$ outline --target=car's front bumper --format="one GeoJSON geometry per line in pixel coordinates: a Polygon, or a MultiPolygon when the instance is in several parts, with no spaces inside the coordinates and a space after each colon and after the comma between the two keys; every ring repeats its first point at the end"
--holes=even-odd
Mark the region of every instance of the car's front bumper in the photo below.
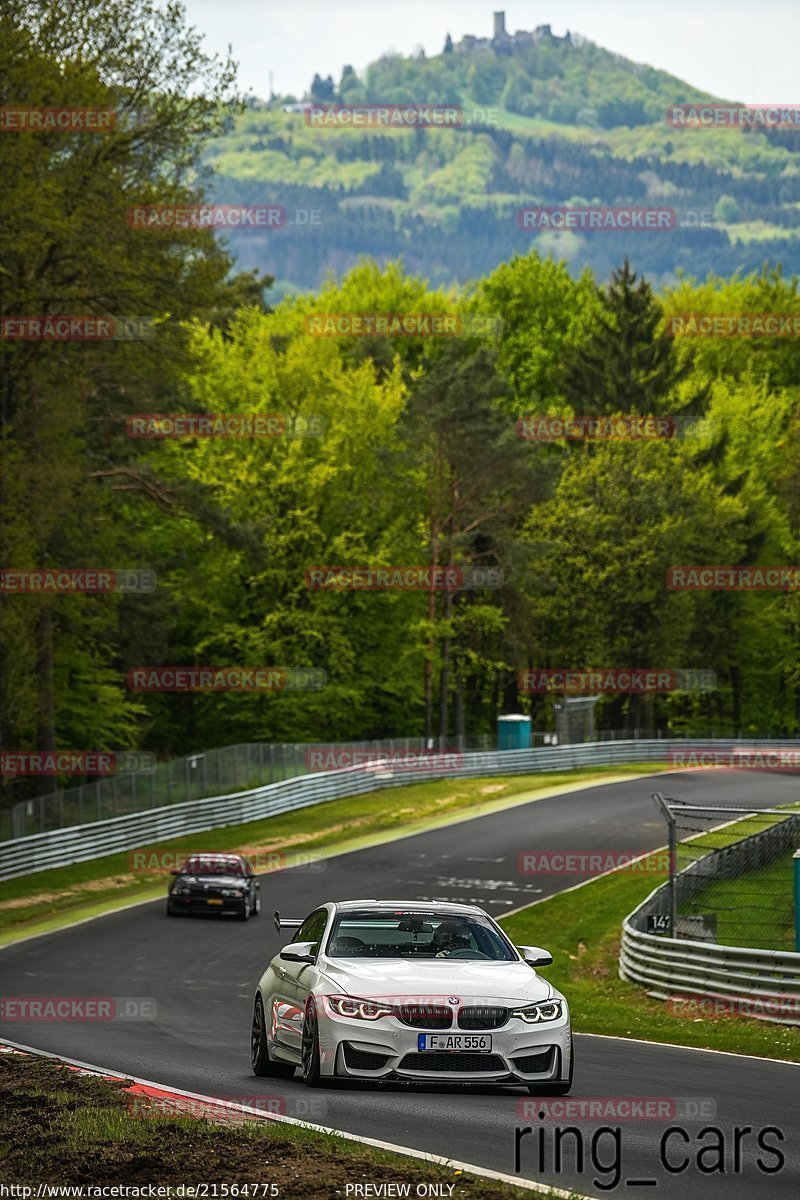
{"type": "Polygon", "coordinates": [[[375,1022],[334,1017],[327,1012],[319,1016],[321,1070],[323,1074],[365,1079],[400,1079],[424,1081],[449,1081],[455,1083],[517,1083],[554,1082],[568,1078],[571,1049],[569,1016],[564,1016],[556,1021],[530,1025],[518,1018],[510,1018],[504,1026],[485,1031],[492,1039],[490,1051],[419,1051],[418,1037],[421,1032],[430,1032],[407,1026],[394,1017],[382,1018],[375,1022]]]}

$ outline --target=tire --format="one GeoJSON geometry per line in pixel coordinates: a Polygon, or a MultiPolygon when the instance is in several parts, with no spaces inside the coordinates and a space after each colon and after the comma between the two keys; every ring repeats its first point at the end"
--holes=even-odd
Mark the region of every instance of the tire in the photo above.
{"type": "Polygon", "coordinates": [[[323,1086],[320,1068],[320,1056],[318,1023],[316,1013],[316,1004],[314,998],[310,996],[306,1005],[302,1036],[302,1078],[306,1086],[313,1088],[323,1086]]]}
{"type": "Polygon", "coordinates": [[[254,1075],[262,1077],[275,1077],[289,1079],[293,1077],[296,1068],[290,1064],[276,1061],[270,1058],[266,1031],[264,1011],[262,997],[258,994],[254,1004],[253,1021],[251,1031],[251,1062],[254,1075]]]}
{"type": "Polygon", "coordinates": [[[242,921],[247,921],[251,914],[251,909],[249,900],[245,900],[242,906],[241,910],[238,914],[238,919],[242,921]]]}
{"type": "Polygon", "coordinates": [[[527,1087],[530,1094],[542,1096],[558,1096],[567,1095],[570,1091],[572,1086],[574,1073],[574,1044],[571,1036],[570,1038],[570,1064],[569,1075],[566,1081],[554,1082],[545,1082],[541,1084],[528,1084],[527,1087]]]}
{"type": "Polygon", "coordinates": [[[254,902],[252,910],[252,915],[257,916],[261,913],[261,900],[260,889],[256,891],[255,896],[254,902]]]}

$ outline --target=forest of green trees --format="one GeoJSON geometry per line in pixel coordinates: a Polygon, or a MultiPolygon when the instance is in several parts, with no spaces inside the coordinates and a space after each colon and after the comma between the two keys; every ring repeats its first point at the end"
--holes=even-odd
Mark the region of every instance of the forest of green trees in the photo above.
{"type": "MultiPolygon", "coordinates": [[[[705,668],[717,673],[716,691],[602,699],[596,715],[604,728],[795,733],[800,725],[799,598],[794,592],[668,591],[666,569],[675,564],[800,564],[800,356],[796,337],[671,338],[664,327],[671,313],[800,313],[796,281],[773,269],[656,289],[620,259],[607,282],[531,251],[515,254],[464,289],[435,287],[406,263],[363,260],[339,279],[271,306],[267,280],[239,270],[208,229],[132,229],[126,215],[132,205],[197,203],[205,193],[200,163],[233,101],[230,65],[209,60],[173,10],[80,0],[50,21],[44,0],[9,0],[0,14],[0,69],[5,103],[111,106],[135,117],[108,135],[6,135],[0,141],[4,217],[0,231],[1,316],[87,314],[145,318],[149,328],[130,340],[36,342],[1,338],[0,564],[5,569],[147,568],[158,577],[153,592],[98,595],[0,595],[0,744],[5,748],[145,748],[167,757],[234,742],[328,740],[491,732],[501,711],[531,711],[536,729],[553,727],[552,697],[519,697],[516,671],[529,666],[705,668]],[[148,694],[128,690],[128,671],[143,664],[315,667],[327,672],[325,689],[267,694],[148,694]],[[502,570],[502,587],[454,592],[309,590],[304,572],[317,565],[490,565],[502,570]],[[518,437],[517,421],[531,413],[683,415],[679,437],[651,442],[534,442],[518,437]],[[136,439],[127,434],[132,414],[177,413],[278,414],[316,424],[314,436],[136,439]],[[314,337],[308,317],[335,313],[485,315],[454,337],[314,337]],[[97,21],[89,40],[82,22],[88,5],[97,21]]],[[[11,798],[27,794],[20,779],[5,786],[11,798]]]]}

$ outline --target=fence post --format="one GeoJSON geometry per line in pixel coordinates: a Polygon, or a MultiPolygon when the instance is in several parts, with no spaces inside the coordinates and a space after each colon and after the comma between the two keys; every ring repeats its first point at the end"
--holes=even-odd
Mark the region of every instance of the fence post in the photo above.
{"type": "Polygon", "coordinates": [[[667,824],[668,830],[669,875],[668,888],[669,909],[670,921],[670,936],[674,938],[677,934],[676,930],[677,924],[675,876],[676,876],[676,848],[677,844],[676,829],[676,819],[669,806],[669,801],[660,793],[651,793],[652,798],[660,808],[667,824]]]}
{"type": "Polygon", "coordinates": [[[795,925],[795,947],[796,951],[800,952],[800,848],[793,854],[794,874],[795,925]]]}

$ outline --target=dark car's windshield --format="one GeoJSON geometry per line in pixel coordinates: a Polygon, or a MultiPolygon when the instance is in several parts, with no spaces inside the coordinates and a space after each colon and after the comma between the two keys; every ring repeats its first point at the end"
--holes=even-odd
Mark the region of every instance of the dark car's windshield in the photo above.
{"type": "Polygon", "coordinates": [[[208,875],[243,876],[244,872],[241,861],[237,859],[226,858],[221,856],[195,856],[186,860],[181,869],[181,874],[194,875],[208,875]]]}
{"type": "Polygon", "coordinates": [[[379,912],[366,910],[340,913],[334,924],[329,938],[326,953],[333,958],[409,958],[419,959],[452,958],[466,960],[514,961],[517,956],[511,947],[486,918],[479,915],[407,912],[379,912]]]}

